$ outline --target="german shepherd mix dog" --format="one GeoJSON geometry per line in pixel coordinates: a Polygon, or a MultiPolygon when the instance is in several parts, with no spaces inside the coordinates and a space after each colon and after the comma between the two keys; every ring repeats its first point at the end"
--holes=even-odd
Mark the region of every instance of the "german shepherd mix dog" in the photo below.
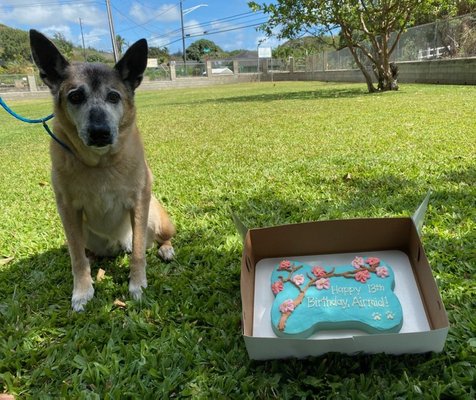
{"type": "Polygon", "coordinates": [[[30,30],[30,40],[33,58],[39,69],[41,78],[50,89],[54,100],[54,131],[59,140],[69,148],[71,153],[53,141],[49,144],[52,163],[52,180],[58,211],[62,221],[67,240],[72,265],[73,281],[72,308],[76,311],[81,311],[94,294],[87,250],[98,256],[115,256],[121,251],[131,252],[129,290],[133,299],[141,299],[142,288],[147,288],[146,269],[146,249],[156,241],[160,244],[158,253],[165,260],[173,259],[174,252],[171,242],[175,229],[166,212],[151,194],[152,176],[144,157],[144,149],[136,123],[136,112],[134,104],[134,92],[141,82],[147,61],[147,43],[144,38],[132,45],[113,68],[94,63],[69,63],[60,53],[51,41],[37,31],[30,30]]]}

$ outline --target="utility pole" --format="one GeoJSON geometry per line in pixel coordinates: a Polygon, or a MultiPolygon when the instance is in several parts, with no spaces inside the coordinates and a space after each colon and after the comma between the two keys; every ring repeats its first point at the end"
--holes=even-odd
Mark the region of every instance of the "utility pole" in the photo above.
{"type": "Polygon", "coordinates": [[[110,0],[106,0],[106,5],[108,17],[110,33],[114,57],[116,64],[119,58],[119,54],[116,41],[115,38],[114,24],[113,23],[112,14],[110,4],[110,0]]]}
{"type": "Polygon", "coordinates": [[[206,4],[201,4],[188,8],[185,10],[183,10],[183,2],[184,1],[180,0],[180,9],[181,23],[182,43],[183,59],[184,65],[184,69],[186,69],[186,58],[185,41],[185,37],[192,36],[189,34],[185,35],[184,30],[184,21],[183,19],[184,15],[189,13],[197,9],[197,8],[209,6],[206,4]]]}
{"type": "Polygon", "coordinates": [[[82,43],[83,51],[84,61],[86,61],[87,60],[86,53],[84,38],[82,24],[81,18],[79,18],[80,29],[81,31],[82,43]]]}
{"type": "Polygon", "coordinates": [[[180,0],[180,9],[181,23],[182,41],[183,59],[184,65],[184,69],[186,65],[186,61],[185,42],[184,26],[183,17],[183,9],[182,0],[180,0]]]}

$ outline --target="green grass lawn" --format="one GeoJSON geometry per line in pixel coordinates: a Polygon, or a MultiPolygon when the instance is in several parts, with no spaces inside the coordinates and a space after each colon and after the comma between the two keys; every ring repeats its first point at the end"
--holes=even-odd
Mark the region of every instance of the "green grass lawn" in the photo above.
{"type": "MultiPolygon", "coordinates": [[[[472,399],[476,397],[476,237],[476,87],[403,85],[399,92],[368,95],[363,85],[308,83],[251,84],[137,93],[138,116],[149,164],[155,176],[154,193],[166,206],[177,226],[176,260],[166,265],[153,251],[148,251],[148,288],[141,304],[128,299],[128,256],[93,264],[93,277],[99,268],[106,270],[106,278],[95,285],[96,293],[82,314],[70,310],[72,279],[63,231],[56,212],[49,176],[48,138],[41,127],[18,122],[0,110],[0,348],[0,390],[15,394],[19,398],[150,399],[161,398],[291,398],[382,399],[443,398],[472,399]],[[429,189],[433,190],[422,239],[452,325],[442,354],[353,356],[330,354],[306,360],[250,362],[241,336],[240,263],[242,244],[230,216],[231,208],[251,227],[317,220],[363,217],[411,216],[429,189]],[[125,309],[113,306],[116,298],[127,303],[125,309]]],[[[9,101],[14,110],[32,118],[51,113],[51,100],[9,101]]]]}

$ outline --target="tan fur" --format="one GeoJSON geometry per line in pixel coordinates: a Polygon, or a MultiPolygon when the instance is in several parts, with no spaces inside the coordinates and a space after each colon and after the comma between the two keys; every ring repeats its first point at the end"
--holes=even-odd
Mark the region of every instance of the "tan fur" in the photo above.
{"type": "Polygon", "coordinates": [[[176,231],[166,212],[157,200],[151,195],[152,175],[145,160],[143,145],[136,123],[136,114],[131,91],[118,79],[108,84],[121,94],[122,102],[122,115],[119,126],[117,141],[102,152],[87,145],[78,137],[78,129],[66,107],[68,100],[67,95],[70,90],[81,85],[84,78],[80,66],[68,65],[66,77],[58,86],[52,89],[55,106],[55,117],[53,129],[58,138],[72,150],[72,154],[66,151],[55,142],[51,141],[50,150],[52,165],[52,180],[58,210],[64,227],[71,259],[74,284],[72,299],[73,310],[82,310],[87,302],[94,295],[89,261],[85,253],[86,249],[100,256],[113,256],[122,250],[131,251],[129,290],[133,298],[140,299],[143,288],[147,288],[145,251],[156,241],[160,244],[159,253],[163,259],[169,260],[175,255],[170,240],[176,231]]]}
{"type": "Polygon", "coordinates": [[[130,290],[133,298],[140,298],[141,287],[145,288],[147,284],[145,273],[145,248],[152,246],[155,240],[162,244],[158,251],[166,260],[172,257],[170,240],[176,231],[166,212],[160,204],[151,194],[152,175],[144,159],[144,153],[138,129],[134,123],[128,127],[129,133],[121,132],[124,139],[115,153],[111,155],[99,156],[91,152],[79,141],[74,139],[75,132],[63,130],[63,114],[57,109],[54,130],[58,137],[71,147],[77,156],[73,157],[55,142],[51,143],[50,150],[52,162],[52,180],[57,202],[58,211],[61,217],[67,238],[73,269],[74,280],[73,307],[80,309],[83,301],[88,300],[93,296],[89,264],[84,251],[85,247],[100,256],[114,255],[115,251],[102,253],[94,241],[88,242],[88,228],[92,227],[93,231],[107,234],[120,240],[122,231],[111,232],[111,227],[122,221],[127,224],[131,220],[135,239],[132,245],[131,274],[130,290]],[[104,211],[110,211],[115,206],[121,208],[109,217],[104,211]]]}

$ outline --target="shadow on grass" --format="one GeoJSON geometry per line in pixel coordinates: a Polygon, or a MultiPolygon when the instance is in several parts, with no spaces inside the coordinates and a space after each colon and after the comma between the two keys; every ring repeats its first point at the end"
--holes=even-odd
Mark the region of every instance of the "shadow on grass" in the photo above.
{"type": "Polygon", "coordinates": [[[330,88],[320,87],[315,90],[268,93],[264,93],[246,96],[237,96],[218,98],[209,101],[218,102],[267,102],[285,100],[308,100],[325,99],[348,98],[353,98],[370,95],[368,92],[361,88],[330,88]]]}
{"type": "MultiPolygon", "coordinates": [[[[446,172],[439,180],[441,184],[432,182],[430,178],[423,183],[400,175],[384,174],[368,177],[364,171],[354,173],[350,167],[350,175],[325,178],[315,174],[301,179],[309,187],[304,190],[316,192],[317,201],[310,203],[305,200],[308,196],[298,193],[285,197],[271,186],[257,187],[247,198],[237,200],[225,198],[247,226],[266,226],[326,219],[373,217],[411,216],[431,189],[430,205],[433,209],[444,208],[454,208],[460,211],[454,222],[470,219],[476,208],[476,190],[473,184],[476,180],[476,168],[470,167],[446,172]]],[[[292,170],[293,175],[299,175],[299,171],[292,170]]]]}
{"type": "MultiPolygon", "coordinates": [[[[262,92],[258,94],[248,95],[241,95],[212,98],[208,98],[201,100],[194,100],[190,103],[197,104],[220,103],[234,103],[257,102],[264,103],[276,101],[299,100],[340,99],[346,99],[362,97],[371,95],[363,88],[339,88],[322,86],[317,88],[314,90],[292,91],[285,92],[280,90],[279,88],[274,92],[262,92]]],[[[171,103],[163,102],[167,105],[181,105],[188,104],[189,100],[185,100],[182,102],[177,102],[171,103]]],[[[271,91],[272,87],[265,90],[271,91]]]]}
{"type": "MultiPolygon", "coordinates": [[[[12,307],[15,311],[25,315],[41,314],[49,309],[62,310],[65,314],[80,315],[71,311],[71,298],[73,286],[73,279],[68,248],[64,246],[60,248],[53,249],[18,260],[13,260],[0,268],[0,290],[2,294],[2,300],[0,300],[0,315],[8,315],[8,309],[12,307]]],[[[91,275],[94,281],[95,293],[93,299],[88,302],[85,313],[89,313],[98,307],[107,309],[110,311],[114,309],[114,300],[130,301],[128,287],[130,270],[129,266],[130,254],[122,253],[115,257],[94,259],[91,263],[91,275]],[[105,277],[98,281],[97,276],[99,269],[105,270],[105,277]]],[[[148,297],[147,293],[150,287],[152,292],[163,289],[158,287],[156,279],[162,270],[169,271],[177,266],[177,262],[165,263],[157,256],[157,246],[147,252],[147,271],[149,287],[144,293],[144,298],[148,297]]]]}
{"type": "Polygon", "coordinates": [[[312,203],[306,202],[305,197],[297,195],[284,198],[269,187],[259,189],[252,195],[241,201],[234,201],[232,206],[239,216],[241,216],[245,225],[258,227],[301,222],[332,219],[357,218],[389,216],[411,216],[424,198],[428,188],[422,188],[410,180],[391,175],[386,175],[371,179],[365,178],[354,178],[347,180],[343,177],[324,179],[320,177],[308,177],[309,191],[316,191],[318,200],[312,203]]]}
{"type": "Polygon", "coordinates": [[[24,259],[14,260],[3,267],[0,272],[0,286],[5,299],[12,302],[22,304],[22,311],[27,311],[23,306],[31,310],[37,310],[55,304],[58,299],[59,301],[64,293],[65,286],[71,289],[72,284],[67,248],[63,248],[53,249],[43,253],[36,254],[24,259]]]}

